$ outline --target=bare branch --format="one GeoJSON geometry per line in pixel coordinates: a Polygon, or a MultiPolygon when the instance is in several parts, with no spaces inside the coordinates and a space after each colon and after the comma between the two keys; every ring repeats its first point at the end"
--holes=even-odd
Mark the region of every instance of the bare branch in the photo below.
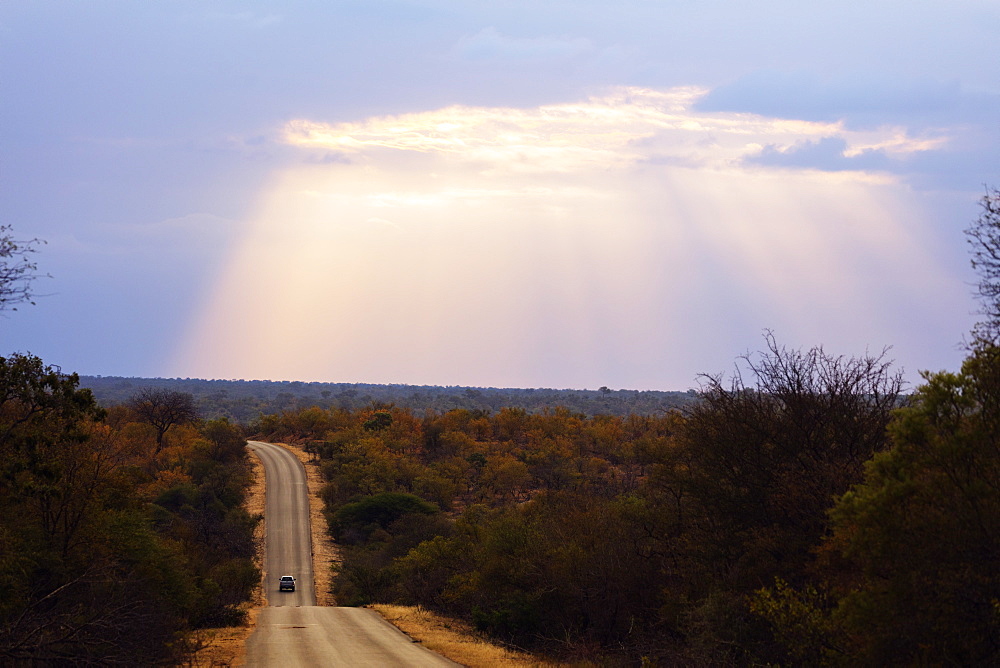
{"type": "Polygon", "coordinates": [[[17,305],[24,303],[34,304],[32,286],[33,280],[48,275],[37,273],[37,264],[30,257],[37,252],[37,245],[47,243],[39,239],[18,240],[13,237],[10,225],[0,225],[0,310],[17,310],[17,305]]]}
{"type": "Polygon", "coordinates": [[[986,320],[977,324],[974,335],[977,340],[996,343],[1000,336],[1000,189],[988,187],[980,202],[981,211],[978,218],[965,232],[970,247],[971,265],[979,274],[976,296],[981,302],[980,314],[984,316],[986,320]]]}

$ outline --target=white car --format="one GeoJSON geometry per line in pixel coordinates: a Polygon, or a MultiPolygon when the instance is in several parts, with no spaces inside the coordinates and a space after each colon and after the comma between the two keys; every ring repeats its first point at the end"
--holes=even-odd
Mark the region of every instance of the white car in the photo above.
{"type": "Polygon", "coordinates": [[[280,577],[279,582],[279,591],[295,591],[295,578],[289,575],[285,575],[280,577]]]}

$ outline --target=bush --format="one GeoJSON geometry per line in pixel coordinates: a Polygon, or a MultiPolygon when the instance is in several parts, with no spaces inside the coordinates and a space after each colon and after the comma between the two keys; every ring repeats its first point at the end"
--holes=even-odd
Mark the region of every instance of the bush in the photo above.
{"type": "Polygon", "coordinates": [[[421,515],[433,515],[439,512],[438,507],[414,495],[394,492],[386,492],[364,498],[356,502],[343,505],[333,516],[332,530],[336,539],[351,543],[367,541],[373,531],[379,528],[385,530],[395,521],[406,515],[412,514],[421,515]]]}

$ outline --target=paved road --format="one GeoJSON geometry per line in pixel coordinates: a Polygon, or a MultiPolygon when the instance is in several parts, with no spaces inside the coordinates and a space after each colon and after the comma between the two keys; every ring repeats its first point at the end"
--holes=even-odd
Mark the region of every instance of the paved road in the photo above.
{"type": "Polygon", "coordinates": [[[423,648],[371,610],[355,608],[315,607],[307,487],[303,465],[290,451],[272,444],[251,441],[248,446],[264,463],[266,484],[265,524],[266,536],[264,575],[269,606],[258,614],[256,629],[247,644],[247,666],[346,666],[390,668],[395,667],[454,667],[459,665],[423,648]],[[296,592],[278,592],[278,577],[292,574],[297,580],[296,592]]]}
{"type": "Polygon", "coordinates": [[[312,570],[313,566],[309,517],[308,492],[303,464],[289,451],[279,446],[260,442],[250,442],[249,447],[262,461],[265,468],[266,498],[265,509],[265,546],[264,573],[265,590],[270,606],[312,606],[316,604],[312,570]],[[278,591],[278,578],[283,575],[291,575],[297,579],[295,592],[278,591]]]}

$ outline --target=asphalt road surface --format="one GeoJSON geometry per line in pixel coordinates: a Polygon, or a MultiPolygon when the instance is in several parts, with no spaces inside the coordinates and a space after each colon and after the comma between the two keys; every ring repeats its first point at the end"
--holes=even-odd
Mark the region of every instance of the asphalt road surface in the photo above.
{"type": "Polygon", "coordinates": [[[422,647],[371,610],[339,607],[319,607],[315,605],[307,486],[303,465],[290,451],[272,444],[252,441],[248,445],[264,463],[266,484],[265,526],[266,536],[264,578],[269,605],[258,614],[256,630],[247,642],[247,666],[346,666],[391,668],[396,667],[453,667],[458,665],[422,647]],[[296,580],[296,590],[291,593],[278,591],[278,577],[291,574],[296,580]]]}
{"type": "Polygon", "coordinates": [[[266,545],[264,564],[264,578],[266,595],[270,606],[312,606],[316,604],[313,579],[311,537],[309,518],[308,492],[304,467],[294,454],[279,446],[260,442],[250,442],[249,447],[262,460],[265,470],[266,495],[265,516],[266,545]],[[278,578],[284,575],[296,577],[296,588],[294,592],[278,591],[278,578]]]}

